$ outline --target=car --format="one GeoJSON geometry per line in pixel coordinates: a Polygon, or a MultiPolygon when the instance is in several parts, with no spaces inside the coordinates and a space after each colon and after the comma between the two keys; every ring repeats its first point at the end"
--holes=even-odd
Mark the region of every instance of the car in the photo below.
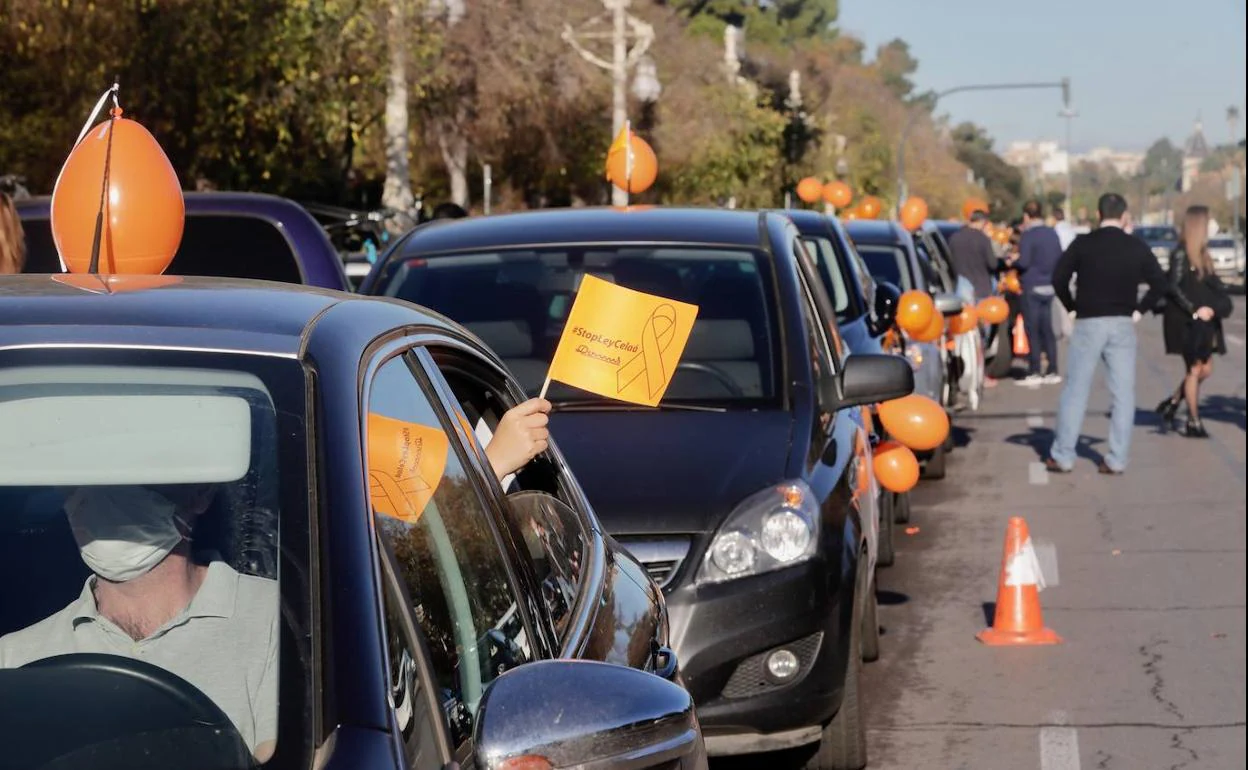
{"type": "MultiPolygon", "coordinates": [[[[984,392],[985,368],[984,338],[980,333],[964,333],[953,337],[948,362],[952,379],[956,385],[957,407],[963,399],[972,411],[977,411],[984,392]]],[[[916,247],[921,259],[927,259],[935,268],[940,280],[942,292],[959,296],[965,301],[973,299],[973,288],[967,280],[957,274],[948,242],[937,222],[928,219],[916,234],[916,247]]]]}
{"type": "Polygon", "coordinates": [[[659,208],[644,210],[582,208],[528,212],[427,224],[408,233],[362,283],[361,292],[425,304],[472,329],[494,348],[532,394],[540,392],[582,276],[591,275],[640,291],[698,305],[698,314],[682,356],[656,409],[608,400],[555,383],[550,386],[551,428],[607,529],[642,561],[666,594],[675,650],[713,755],[746,754],[797,746],[816,746],[810,768],[863,767],[866,749],[859,677],[862,660],[878,642],[873,583],[874,518],[862,512],[871,450],[859,407],[908,394],[914,386],[911,368],[895,356],[846,356],[823,287],[799,256],[803,244],[793,223],[777,213],[730,210],[659,208]]]}
{"type": "Polygon", "coordinates": [[[1244,274],[1244,245],[1233,236],[1227,235],[1219,235],[1209,240],[1208,245],[1209,252],[1214,264],[1215,273],[1223,277],[1234,277],[1244,274]]]}
{"type": "MultiPolygon", "coordinates": [[[[325,232],[305,209],[292,200],[266,194],[234,192],[186,192],[184,229],[181,244],[166,274],[254,279],[286,282],[336,290],[348,290],[350,286],[340,257],[325,232]]],[[[28,243],[25,273],[48,274],[62,271],[50,224],[51,197],[43,196],[15,202],[28,243]]]]}
{"type": "Polygon", "coordinates": [[[1179,239],[1178,231],[1175,227],[1167,225],[1134,226],[1132,234],[1147,244],[1163,269],[1167,270],[1169,266],[1170,256],[1178,245],[1179,239]]]}
{"type": "Polygon", "coordinates": [[[524,396],[499,359],[463,327],[409,304],[271,282],[172,276],[0,275],[0,635],[0,737],[7,767],[246,768],[267,724],[277,740],[266,768],[484,768],[574,766],[706,768],[705,749],[692,698],[682,686],[662,594],[640,563],[605,534],[555,444],[500,486],[476,436],[490,433],[500,411],[524,396]],[[91,571],[136,585],[171,548],[181,559],[165,577],[207,564],[204,581],[181,620],[136,643],[94,610],[103,588],[91,571]],[[34,643],[70,615],[114,640],[108,654],[34,643]],[[149,645],[183,625],[200,629],[195,653],[178,655],[149,645]]]}
{"type": "MultiPolygon", "coordinates": [[[[921,359],[916,344],[904,349],[893,342],[897,336],[888,334],[895,329],[894,316],[901,289],[887,282],[877,285],[839,221],[834,217],[810,210],[787,210],[783,212],[798,226],[817,274],[834,306],[837,328],[850,354],[897,354],[905,356],[912,367],[917,369],[921,359]]],[[[879,501],[879,566],[891,566],[896,558],[893,544],[894,524],[908,522],[910,518],[910,493],[895,493],[881,489],[879,501]]],[[[872,435],[879,439],[889,438],[878,418],[866,417],[864,421],[872,435]]]]}
{"type": "MultiPolygon", "coordinates": [[[[963,303],[956,296],[944,293],[933,267],[919,256],[914,236],[895,222],[875,220],[856,220],[845,224],[846,232],[874,278],[878,281],[896,285],[903,291],[916,290],[931,293],[937,301],[938,308],[945,316],[959,313],[963,303]]],[[[956,386],[950,374],[946,351],[947,335],[933,342],[919,342],[902,333],[898,338],[905,355],[915,367],[916,392],[942,404],[949,412],[956,399],[956,386]]],[[[945,477],[947,454],[951,447],[947,442],[938,448],[925,452],[915,452],[922,466],[924,479],[940,479],[945,477]]]]}

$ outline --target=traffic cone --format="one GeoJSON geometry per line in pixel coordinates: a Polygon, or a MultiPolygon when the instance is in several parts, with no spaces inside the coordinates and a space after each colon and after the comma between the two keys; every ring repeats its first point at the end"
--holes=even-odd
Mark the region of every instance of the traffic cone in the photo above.
{"type": "Polygon", "coordinates": [[[1011,517],[1008,523],[993,626],[978,633],[976,638],[990,646],[1035,645],[1059,644],[1063,641],[1059,635],[1044,626],[1038,593],[1044,586],[1044,580],[1025,520],[1020,517],[1011,517]]]}

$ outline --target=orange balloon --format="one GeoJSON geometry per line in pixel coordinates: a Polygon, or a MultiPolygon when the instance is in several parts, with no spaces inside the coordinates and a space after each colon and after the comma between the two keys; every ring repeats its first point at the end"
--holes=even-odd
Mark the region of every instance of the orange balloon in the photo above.
{"type": "Polygon", "coordinates": [[[1006,273],[1002,280],[1004,290],[1016,294],[1021,294],[1022,290],[1021,283],[1017,271],[1011,270],[1006,273]]]}
{"type": "Polygon", "coordinates": [[[939,447],[947,438],[949,430],[949,419],[944,409],[930,398],[915,394],[879,404],[878,413],[882,424],[889,436],[915,451],[928,451],[939,447]]]}
{"type": "Polygon", "coordinates": [[[976,329],[978,324],[978,316],[975,309],[969,306],[964,306],[960,313],[948,319],[947,325],[951,334],[956,336],[970,332],[976,329]]]}
{"type": "Polygon", "coordinates": [[[912,450],[897,441],[883,441],[876,447],[873,460],[873,467],[877,481],[886,489],[895,493],[904,493],[910,491],[918,482],[920,473],[919,464],[912,450]]]}
{"type": "Polygon", "coordinates": [[[121,117],[118,109],[116,120],[96,125],[70,153],[58,177],[51,200],[51,230],[63,266],[72,272],[85,273],[89,269],[97,216],[100,210],[105,159],[110,131],[112,139],[108,192],[101,232],[98,268],[101,274],[160,274],[169,266],[179,246],[183,232],[185,210],[181,186],[169,160],[153,136],[139,123],[121,117]]]}
{"type": "Polygon", "coordinates": [[[1005,322],[1009,316],[1009,307],[1007,301],[1000,297],[993,296],[984,299],[978,304],[977,309],[980,318],[986,323],[992,325],[996,325],[1005,322]]]}
{"type": "Polygon", "coordinates": [[[856,209],[851,209],[844,212],[842,216],[844,220],[849,221],[855,221],[860,219],[860,216],[856,209]]]}
{"type": "Polygon", "coordinates": [[[945,323],[943,315],[934,311],[928,325],[925,328],[918,331],[909,333],[912,339],[919,342],[934,342],[940,339],[945,330],[945,323]]]}
{"type": "Polygon", "coordinates": [[[631,175],[628,166],[628,153],[621,151],[609,152],[607,159],[607,179],[618,188],[632,194],[638,194],[650,188],[657,178],[657,157],[652,147],[642,138],[636,134],[629,132],[628,139],[632,157],[631,175]]]}
{"type": "Polygon", "coordinates": [[[977,197],[970,197],[964,203],[962,209],[963,220],[969,220],[974,212],[981,211],[988,214],[990,208],[987,202],[977,197]]]}
{"type": "Polygon", "coordinates": [[[874,219],[878,217],[882,211],[882,203],[879,198],[872,196],[867,196],[859,203],[859,211],[862,217],[866,219],[874,219]]]}
{"type": "Polygon", "coordinates": [[[936,313],[935,306],[931,297],[925,292],[917,290],[910,290],[903,293],[899,299],[895,312],[896,324],[904,330],[911,333],[924,331],[931,323],[932,318],[936,313]]]}
{"type": "Polygon", "coordinates": [[[853,199],[852,191],[849,185],[841,181],[832,181],[825,185],[822,192],[824,200],[837,208],[844,208],[850,205],[853,199]]]}
{"type": "Polygon", "coordinates": [[[902,205],[899,218],[902,225],[906,230],[911,231],[919,229],[928,217],[928,207],[924,200],[918,197],[910,197],[902,205]]]}
{"type": "Polygon", "coordinates": [[[816,177],[807,177],[799,181],[796,189],[799,199],[806,203],[814,203],[820,200],[823,194],[823,186],[816,177]]]}

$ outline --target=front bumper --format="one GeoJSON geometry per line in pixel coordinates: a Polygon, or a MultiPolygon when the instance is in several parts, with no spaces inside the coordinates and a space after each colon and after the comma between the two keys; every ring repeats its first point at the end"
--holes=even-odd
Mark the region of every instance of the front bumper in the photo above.
{"type": "Polygon", "coordinates": [[[687,686],[694,698],[710,754],[748,753],[802,745],[819,739],[819,729],[836,714],[842,695],[852,609],[853,578],[844,579],[827,561],[819,560],[751,578],[697,587],[683,584],[667,596],[672,642],[687,686]],[[765,658],[781,647],[794,653],[799,661],[798,673],[786,683],[776,682],[766,671],[765,658]]]}

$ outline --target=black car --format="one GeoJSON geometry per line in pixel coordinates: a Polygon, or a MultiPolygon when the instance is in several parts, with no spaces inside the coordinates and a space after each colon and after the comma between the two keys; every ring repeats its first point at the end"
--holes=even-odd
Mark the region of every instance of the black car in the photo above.
{"type": "Polygon", "coordinates": [[[1168,225],[1145,225],[1135,227],[1132,232],[1134,236],[1142,241],[1148,246],[1163,268],[1168,269],[1171,255],[1178,245],[1179,241],[1179,234],[1176,227],[1168,225]]]}
{"type": "Polygon", "coordinates": [[[262,282],[156,276],[0,276],[0,657],[0,737],[5,767],[242,768],[271,752],[265,768],[501,768],[526,755],[524,767],[623,766],[655,769],[706,767],[704,747],[690,696],[681,686],[662,595],[642,566],[605,535],[555,446],[519,471],[505,495],[478,441],[523,394],[495,355],[459,326],[408,304],[262,282]],[[149,634],[137,618],[122,625],[96,608],[154,585],[163,592],[188,591],[190,604],[172,604],[172,620],[149,634]]]}
{"type": "MultiPolygon", "coordinates": [[[[838,329],[850,354],[902,354],[917,371],[921,358],[916,355],[917,346],[897,349],[888,340],[888,332],[894,329],[894,315],[901,289],[888,282],[877,283],[838,219],[822,213],[804,210],[785,210],[786,214],[797,226],[835,309],[838,329]]],[[[890,566],[895,560],[893,537],[894,523],[907,523],[910,518],[910,493],[895,494],[881,489],[880,511],[879,566],[890,566]]],[[[872,422],[875,435],[886,439],[886,432],[876,418],[872,422]]]]}
{"type": "Polygon", "coordinates": [[[365,280],[360,291],[425,304],[472,328],[494,348],[532,394],[539,390],[582,277],[589,274],[630,288],[700,306],[680,364],[658,408],[638,407],[554,385],[552,430],[608,530],[641,559],[666,593],[674,646],[713,754],[736,754],[819,743],[811,768],[845,768],[865,765],[865,742],[858,684],[861,658],[879,642],[872,589],[874,520],[859,510],[871,448],[857,406],[897,397],[913,389],[911,369],[894,356],[845,356],[828,299],[801,252],[800,233],[783,215],[742,211],[567,209],[434,223],[413,230],[365,280]]]}

